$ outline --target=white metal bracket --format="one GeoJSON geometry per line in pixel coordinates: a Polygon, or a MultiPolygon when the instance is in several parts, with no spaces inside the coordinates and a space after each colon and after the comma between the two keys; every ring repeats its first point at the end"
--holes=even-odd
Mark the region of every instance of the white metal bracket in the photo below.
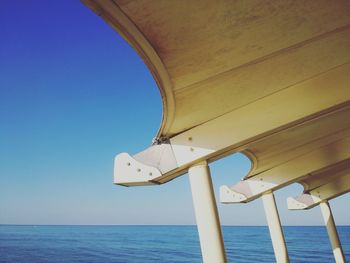
{"type": "Polygon", "coordinates": [[[313,206],[314,202],[311,196],[307,194],[304,194],[300,196],[295,198],[291,197],[288,197],[287,200],[287,205],[289,210],[299,210],[306,209],[309,207],[313,206]]]}
{"type": "Polygon", "coordinates": [[[145,185],[154,184],[159,184],[158,180],[162,178],[163,174],[176,168],[177,164],[170,144],[164,143],[165,144],[154,145],[141,152],[136,155],[132,156],[126,153],[118,154],[115,159],[114,166],[114,183],[117,184],[127,186],[145,185]]]}
{"type": "Polygon", "coordinates": [[[224,185],[220,187],[220,199],[221,203],[237,203],[244,202],[248,199],[247,198],[245,195],[234,190],[225,185],[224,185]]]}
{"type": "Polygon", "coordinates": [[[156,168],[151,166],[146,165],[138,161],[127,153],[122,153],[117,155],[115,159],[114,172],[114,183],[127,186],[136,185],[154,184],[153,180],[158,177],[162,175],[160,171],[156,168]]]}
{"type": "Polygon", "coordinates": [[[231,187],[224,185],[220,187],[220,201],[223,203],[246,203],[251,201],[259,197],[264,193],[269,191],[277,186],[277,184],[272,182],[265,181],[258,179],[253,178],[249,179],[243,180],[236,184],[231,187]]]}

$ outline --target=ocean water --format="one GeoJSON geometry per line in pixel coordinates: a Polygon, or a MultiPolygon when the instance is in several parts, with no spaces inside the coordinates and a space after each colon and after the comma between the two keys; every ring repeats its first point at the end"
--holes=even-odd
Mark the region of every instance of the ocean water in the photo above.
{"type": "MultiPolygon", "coordinates": [[[[155,262],[159,263],[176,262],[202,262],[196,226],[30,226],[0,225],[0,262],[52,262],[56,263],[67,262],[88,262],[140,263],[155,262]]],[[[271,243],[267,227],[227,226],[223,226],[223,233],[229,262],[246,263],[275,262],[271,243]]],[[[313,227],[291,227],[284,227],[284,230],[291,262],[310,263],[321,263],[334,262],[332,253],[325,228],[317,226],[313,227]]],[[[338,230],[348,262],[350,262],[350,226],[339,226],[338,230]]]]}

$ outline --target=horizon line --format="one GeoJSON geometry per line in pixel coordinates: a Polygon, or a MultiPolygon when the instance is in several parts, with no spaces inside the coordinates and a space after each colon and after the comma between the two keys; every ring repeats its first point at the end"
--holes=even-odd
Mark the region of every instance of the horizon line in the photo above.
{"type": "MultiPolygon", "coordinates": [[[[13,223],[8,224],[4,223],[0,223],[0,226],[194,226],[198,226],[195,224],[11,224],[13,223]]],[[[228,227],[226,226],[233,227],[268,227],[268,225],[233,225],[223,224],[222,227],[228,227]]],[[[317,227],[321,226],[326,227],[326,226],[322,224],[308,225],[292,225],[288,224],[290,225],[281,225],[284,227],[317,227]]],[[[350,226],[350,224],[337,224],[337,226],[350,226]]]]}

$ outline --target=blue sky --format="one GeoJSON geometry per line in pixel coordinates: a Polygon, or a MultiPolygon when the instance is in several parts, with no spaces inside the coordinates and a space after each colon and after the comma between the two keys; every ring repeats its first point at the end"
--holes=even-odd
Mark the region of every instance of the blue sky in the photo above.
{"type": "MultiPolygon", "coordinates": [[[[48,1],[44,0],[26,1],[3,0],[1,4],[0,15],[1,32],[0,57],[0,224],[195,224],[191,195],[187,175],[160,186],[134,187],[123,187],[112,185],[113,159],[116,154],[122,152],[136,153],[149,146],[159,127],[161,118],[161,102],[159,92],[150,73],[133,49],[102,20],[78,1],[48,1]]],[[[232,205],[218,205],[222,223],[228,225],[266,225],[261,199],[248,204],[232,205]]],[[[215,192],[223,184],[231,185],[245,175],[249,168],[249,162],[244,156],[237,154],[211,164],[215,192]]],[[[286,197],[297,195],[301,189],[297,184],[276,192],[283,225],[323,224],[319,208],[300,212],[289,212],[286,207],[286,197]]],[[[350,215],[346,210],[349,203],[349,196],[343,196],[331,202],[337,224],[350,224],[350,215]]]]}

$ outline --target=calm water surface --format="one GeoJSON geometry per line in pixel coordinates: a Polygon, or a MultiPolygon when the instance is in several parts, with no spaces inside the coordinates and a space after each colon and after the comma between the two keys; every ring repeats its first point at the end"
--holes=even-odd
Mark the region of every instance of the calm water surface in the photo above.
{"type": "MultiPolygon", "coordinates": [[[[174,262],[201,262],[201,256],[196,226],[22,226],[0,225],[0,262],[52,262],[56,263],[63,262],[89,262],[93,263],[102,262],[138,263],[157,262],[161,263],[174,262]]],[[[229,261],[238,263],[275,262],[271,243],[267,227],[250,227],[224,226],[223,231],[226,249],[229,261]]],[[[291,262],[310,263],[321,263],[334,262],[325,227],[284,227],[291,262]]],[[[350,263],[350,226],[341,226],[337,228],[348,260],[350,263]]]]}

